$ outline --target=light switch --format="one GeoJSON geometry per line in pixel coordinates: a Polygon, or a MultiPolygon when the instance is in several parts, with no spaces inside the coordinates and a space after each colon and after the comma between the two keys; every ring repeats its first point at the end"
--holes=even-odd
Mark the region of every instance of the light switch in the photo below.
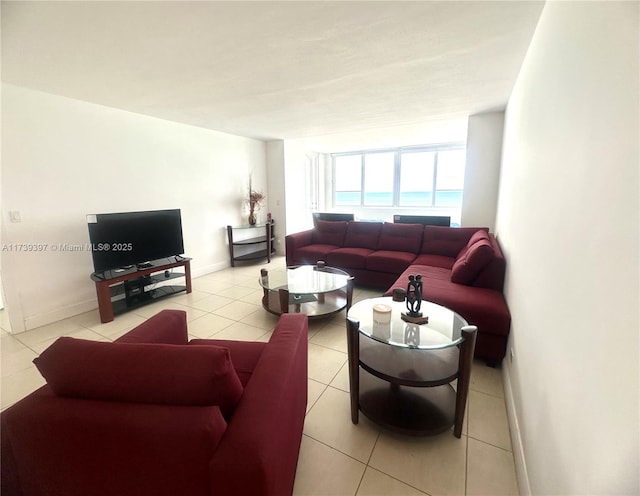
{"type": "Polygon", "coordinates": [[[20,223],[21,221],[21,216],[19,211],[9,211],[9,216],[10,222],[16,223],[20,223]]]}

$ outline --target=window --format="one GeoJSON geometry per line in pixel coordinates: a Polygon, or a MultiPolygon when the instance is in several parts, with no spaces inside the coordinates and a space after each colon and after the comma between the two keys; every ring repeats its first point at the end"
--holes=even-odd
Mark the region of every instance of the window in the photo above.
{"type": "Polygon", "coordinates": [[[362,174],[362,159],[360,155],[344,155],[334,157],[335,196],[335,204],[345,206],[361,205],[362,201],[361,196],[362,184],[361,180],[362,174]]]}
{"type": "Polygon", "coordinates": [[[411,152],[400,154],[400,183],[399,206],[422,207],[433,205],[434,174],[435,170],[434,164],[436,154],[433,152],[411,152]]]}
{"type": "Polygon", "coordinates": [[[364,155],[364,206],[393,206],[395,157],[395,153],[373,153],[364,155]]]}
{"type": "Polygon", "coordinates": [[[435,202],[436,206],[456,207],[462,205],[462,197],[464,182],[465,156],[464,150],[456,150],[454,151],[447,151],[438,153],[435,202]]]}
{"type": "Polygon", "coordinates": [[[437,207],[460,208],[462,203],[466,151],[462,143],[432,147],[427,146],[375,151],[366,151],[332,155],[334,171],[334,206],[389,207],[393,206],[418,208],[437,207]]]}

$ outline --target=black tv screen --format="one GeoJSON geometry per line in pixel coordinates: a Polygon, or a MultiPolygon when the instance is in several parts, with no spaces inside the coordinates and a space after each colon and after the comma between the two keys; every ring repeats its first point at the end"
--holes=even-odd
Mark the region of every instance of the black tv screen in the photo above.
{"type": "Polygon", "coordinates": [[[180,208],[170,210],[163,210],[98,214],[87,215],[88,228],[95,273],[109,270],[145,264],[154,260],[180,255],[184,253],[180,208]]]}
{"type": "Polygon", "coordinates": [[[450,226],[450,216],[434,216],[412,215],[394,215],[394,223],[413,223],[426,225],[441,226],[450,226]]]}

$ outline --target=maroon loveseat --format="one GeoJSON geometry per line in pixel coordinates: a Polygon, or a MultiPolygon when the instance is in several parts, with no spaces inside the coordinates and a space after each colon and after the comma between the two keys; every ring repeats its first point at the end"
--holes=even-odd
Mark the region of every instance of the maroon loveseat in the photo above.
{"type": "Polygon", "coordinates": [[[34,361],[48,383],[1,414],[2,496],[84,496],[267,495],[279,496],[292,493],[307,401],[307,318],[300,314],[283,314],[268,343],[188,339],[185,312],[165,309],[112,344],[61,337],[34,361]]]}
{"type": "Polygon", "coordinates": [[[395,287],[406,288],[409,274],[421,274],[424,282],[423,299],[443,305],[459,313],[471,324],[478,327],[475,355],[494,365],[500,362],[506,354],[506,345],[510,327],[510,314],[502,292],[505,273],[505,260],[496,238],[485,228],[468,227],[460,228],[414,224],[402,224],[371,222],[340,222],[318,221],[316,228],[285,236],[287,265],[313,264],[321,259],[331,266],[343,269],[355,278],[356,284],[384,288],[389,296],[395,287]]]}

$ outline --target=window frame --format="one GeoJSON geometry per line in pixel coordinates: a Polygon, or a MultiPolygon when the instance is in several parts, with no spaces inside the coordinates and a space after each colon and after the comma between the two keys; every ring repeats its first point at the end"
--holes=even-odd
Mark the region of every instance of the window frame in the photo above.
{"type": "MultiPolygon", "coordinates": [[[[381,149],[372,149],[335,153],[331,153],[332,175],[332,203],[333,207],[378,208],[460,208],[463,205],[452,207],[454,206],[440,205],[436,204],[437,193],[438,157],[440,152],[460,150],[466,150],[466,142],[454,142],[445,144],[429,145],[419,145],[404,147],[381,149]],[[431,197],[431,204],[423,205],[400,205],[401,167],[402,163],[401,158],[403,153],[416,153],[418,152],[434,153],[433,173],[431,197]],[[365,163],[366,154],[394,153],[393,168],[394,166],[393,177],[392,205],[365,205],[365,174],[366,170],[365,163]],[[336,184],[336,158],[346,156],[360,156],[360,204],[339,204],[335,201],[337,197],[336,184]]],[[[464,186],[462,190],[464,195],[464,186]]]]}

